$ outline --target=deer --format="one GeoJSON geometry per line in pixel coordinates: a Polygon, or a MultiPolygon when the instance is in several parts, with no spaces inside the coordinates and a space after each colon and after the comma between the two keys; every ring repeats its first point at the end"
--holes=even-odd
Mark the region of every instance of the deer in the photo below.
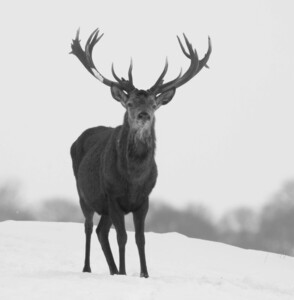
{"type": "Polygon", "coordinates": [[[127,241],[127,235],[124,218],[126,214],[132,213],[135,231],[135,239],[138,250],[140,263],[140,277],[149,278],[145,254],[145,221],[149,205],[149,196],[156,183],[158,174],[155,158],[156,139],[155,134],[155,111],[172,100],[178,87],[182,86],[200,72],[202,68],[206,67],[212,50],[210,38],[208,36],[208,49],[204,57],[200,61],[197,53],[184,33],[185,47],[178,35],[177,38],[182,51],[190,61],[190,65],[184,74],[180,73],[176,78],[164,84],[164,78],[168,69],[168,62],[166,58],[164,69],[155,83],[150,89],[144,90],[138,89],[134,86],[132,73],[133,65],[131,60],[128,72],[128,79],[120,78],[115,74],[113,63],[111,70],[115,81],[109,80],[100,73],[94,64],[92,57],[94,47],[104,34],[99,35],[99,29],[94,30],[87,40],[84,50],[81,46],[78,29],[75,37],[72,41],[70,53],[75,55],[89,72],[102,83],[110,88],[112,97],[122,105],[125,109],[123,124],[114,128],[102,126],[90,128],[84,131],[72,145],[70,150],[73,168],[81,209],[85,219],[84,225],[86,241],[83,272],[91,272],[90,260],[91,237],[93,229],[93,217],[95,213],[101,215],[96,231],[97,236],[108,265],[111,276],[117,274],[126,275],[125,258],[125,248],[127,241]],[[119,252],[119,270],[116,265],[109,242],[109,234],[112,224],[115,228],[119,252]]]}

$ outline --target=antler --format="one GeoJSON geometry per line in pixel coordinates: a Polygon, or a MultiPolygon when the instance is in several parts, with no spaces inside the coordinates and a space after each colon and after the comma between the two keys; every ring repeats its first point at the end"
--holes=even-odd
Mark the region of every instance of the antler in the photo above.
{"type": "Polygon", "coordinates": [[[208,68],[207,63],[212,50],[210,36],[208,39],[208,48],[207,52],[204,57],[204,58],[199,61],[197,51],[193,48],[192,44],[188,41],[187,37],[183,34],[186,44],[188,51],[187,52],[182,43],[179,37],[177,36],[180,46],[185,56],[190,59],[190,65],[187,71],[182,75],[182,72],[180,72],[179,76],[173,80],[163,84],[164,80],[164,76],[166,75],[168,68],[168,63],[166,59],[165,67],[163,71],[156,82],[149,90],[155,94],[161,93],[173,88],[177,88],[189,81],[191,79],[204,67],[208,68]]]}
{"type": "Polygon", "coordinates": [[[109,80],[100,73],[95,66],[93,62],[92,56],[92,52],[94,47],[102,37],[103,35],[102,33],[99,37],[99,30],[97,27],[90,36],[87,41],[85,46],[85,50],[83,50],[80,44],[79,34],[80,30],[78,28],[75,39],[72,42],[71,46],[72,50],[70,53],[75,55],[81,62],[88,71],[96,78],[100,81],[108,86],[116,85],[119,86],[128,93],[135,89],[133,84],[132,71],[133,66],[131,61],[128,73],[129,80],[125,80],[124,78],[119,79],[114,70],[113,63],[112,66],[112,73],[117,82],[109,80]]]}

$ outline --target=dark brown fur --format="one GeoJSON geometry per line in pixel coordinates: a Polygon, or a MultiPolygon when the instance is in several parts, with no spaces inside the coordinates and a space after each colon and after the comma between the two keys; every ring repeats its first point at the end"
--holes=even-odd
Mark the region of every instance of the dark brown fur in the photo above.
{"type": "Polygon", "coordinates": [[[136,236],[141,265],[141,277],[148,277],[144,247],[145,242],[144,233],[144,222],[148,209],[149,195],[155,185],[157,177],[157,168],[154,157],[155,150],[154,113],[155,109],[151,109],[154,100],[149,94],[136,93],[131,99],[133,104],[132,109],[128,109],[125,114],[123,124],[115,128],[101,126],[88,129],[72,144],[71,152],[74,174],[76,178],[78,192],[80,199],[80,204],[85,217],[86,251],[84,271],[90,272],[90,242],[93,224],[93,216],[95,212],[102,215],[96,231],[110,269],[110,274],[125,274],[125,260],[124,255],[127,236],[124,223],[124,215],[131,212],[133,213],[136,236]],[[109,229],[113,223],[117,231],[117,237],[120,253],[119,271],[115,264],[108,240],[109,229]],[[138,116],[142,111],[147,112],[151,121],[138,123],[138,116]]]}
{"type": "Polygon", "coordinates": [[[113,98],[118,101],[127,109],[122,125],[115,128],[99,127],[88,129],[75,141],[71,148],[71,153],[81,207],[85,218],[86,245],[84,271],[90,273],[90,246],[93,223],[93,216],[95,212],[102,216],[96,231],[108,264],[111,274],[125,274],[125,246],[127,239],[124,220],[124,214],[132,212],[134,220],[136,241],[139,253],[141,270],[141,277],[148,277],[145,254],[144,224],[149,202],[148,197],[156,183],[157,175],[157,169],[154,157],[155,148],[154,113],[160,106],[165,105],[171,101],[177,88],[183,85],[196,75],[203,67],[207,67],[207,63],[211,52],[210,38],[207,54],[199,61],[197,53],[184,34],[187,50],[184,49],[182,42],[178,39],[181,48],[186,57],[190,60],[190,65],[186,72],[173,80],[164,83],[164,77],[168,68],[167,61],[161,74],[154,85],[148,90],[137,90],[133,84],[132,69],[132,61],[129,68],[128,80],[118,77],[112,67],[112,73],[116,81],[109,80],[98,71],[93,63],[92,52],[94,47],[102,37],[97,28],[90,36],[85,45],[85,50],[81,47],[79,37],[79,30],[71,45],[72,51],[91,74],[101,82],[110,87],[113,98]],[[113,258],[108,239],[109,231],[112,223],[116,229],[119,248],[119,271],[117,268],[113,258]]]}

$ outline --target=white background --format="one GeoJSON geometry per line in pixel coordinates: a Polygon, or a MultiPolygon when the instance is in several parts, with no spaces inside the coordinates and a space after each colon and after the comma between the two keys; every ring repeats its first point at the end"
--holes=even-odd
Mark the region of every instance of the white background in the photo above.
{"type": "Polygon", "coordinates": [[[124,110],[111,96],[109,88],[103,85],[90,75],[73,55],[69,55],[71,40],[80,26],[83,45],[91,32],[98,26],[105,34],[94,50],[94,60],[98,69],[107,77],[111,78],[111,63],[114,62],[116,71],[120,76],[126,76],[131,56],[134,62],[133,76],[136,87],[146,89],[154,83],[163,69],[165,57],[169,58],[169,71],[165,79],[170,80],[177,75],[181,67],[185,70],[188,66],[187,58],[181,52],[176,36],[185,32],[202,59],[207,49],[207,36],[211,37],[213,50],[209,63],[210,69],[204,69],[191,81],[178,89],[172,102],[158,111],[156,124],[159,179],[152,194],[153,198],[160,198],[177,207],[183,207],[191,203],[203,203],[217,213],[236,206],[245,205],[259,207],[287,180],[294,178],[294,141],[293,137],[294,79],[293,1],[143,1],[27,1],[3,1],[0,5],[0,30],[1,44],[0,67],[1,84],[0,95],[0,184],[15,180],[20,182],[24,199],[32,202],[56,196],[67,197],[77,202],[75,186],[69,153],[70,145],[84,129],[99,125],[118,126],[122,121],[124,110]]]}

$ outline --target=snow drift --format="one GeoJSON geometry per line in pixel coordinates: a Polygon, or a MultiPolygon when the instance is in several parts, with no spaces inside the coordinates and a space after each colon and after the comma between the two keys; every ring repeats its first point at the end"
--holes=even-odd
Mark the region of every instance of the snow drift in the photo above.
{"type": "MultiPolygon", "coordinates": [[[[126,251],[126,258],[127,276],[109,276],[108,267],[98,241],[93,234],[91,260],[92,273],[82,273],[84,254],[84,229],[82,224],[64,223],[21,222],[7,221],[0,223],[0,299],[88,299],[183,299],[216,299],[220,300],[259,299],[274,300],[294,299],[294,258],[276,254],[242,249],[219,243],[188,238],[176,233],[160,234],[146,233],[146,254],[150,278],[139,278],[139,259],[133,233],[128,231],[128,241],[126,251]]],[[[115,232],[111,229],[110,240],[115,258],[118,258],[115,232]]]]}

